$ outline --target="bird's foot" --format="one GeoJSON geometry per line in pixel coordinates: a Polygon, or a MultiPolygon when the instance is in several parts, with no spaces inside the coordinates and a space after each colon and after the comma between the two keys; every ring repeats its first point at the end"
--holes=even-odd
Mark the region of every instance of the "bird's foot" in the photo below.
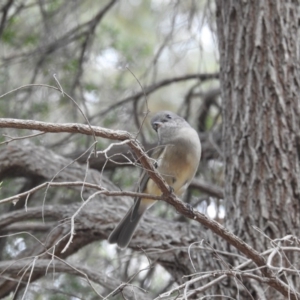
{"type": "Polygon", "coordinates": [[[174,191],[174,188],[173,187],[169,185],[169,192],[171,195],[174,191]]]}
{"type": "Polygon", "coordinates": [[[191,212],[192,213],[194,208],[193,207],[190,203],[185,203],[186,208],[190,211],[188,212],[191,212]]]}

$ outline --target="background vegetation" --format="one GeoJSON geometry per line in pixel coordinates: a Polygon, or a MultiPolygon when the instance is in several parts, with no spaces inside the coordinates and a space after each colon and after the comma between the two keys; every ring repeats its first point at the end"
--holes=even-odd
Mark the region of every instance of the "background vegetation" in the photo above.
{"type": "Polygon", "coordinates": [[[181,1],[135,0],[121,1],[5,0],[0,3],[0,129],[0,212],[0,299],[276,299],[300,299],[299,278],[299,166],[298,162],[299,110],[298,4],[278,0],[271,3],[232,1],[181,1]],[[142,153],[150,153],[158,141],[148,122],[154,113],[165,109],[173,111],[184,117],[199,133],[203,152],[198,172],[183,199],[195,209],[190,211],[171,194],[150,210],[126,251],[106,242],[107,237],[132,202],[129,192],[136,190],[141,170],[152,166],[142,153]],[[135,138],[139,140],[145,151],[141,150],[135,138]],[[93,155],[96,146],[98,156],[93,155]]]}

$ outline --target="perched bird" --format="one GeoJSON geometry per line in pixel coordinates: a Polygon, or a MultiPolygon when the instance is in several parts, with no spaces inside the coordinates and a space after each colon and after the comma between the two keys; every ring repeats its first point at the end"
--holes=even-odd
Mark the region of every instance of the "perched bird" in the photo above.
{"type": "MultiPolygon", "coordinates": [[[[151,121],[152,128],[157,132],[159,141],[155,158],[157,161],[157,170],[173,190],[178,197],[183,193],[190,183],[195,175],[199,164],[201,153],[201,146],[198,134],[183,118],[169,111],[161,111],[154,115],[151,121]]],[[[121,248],[126,248],[128,245],[137,226],[143,215],[156,201],[151,199],[143,198],[136,198],[132,206],[110,235],[108,239],[109,243],[116,243],[121,248]]],[[[163,193],[145,171],[139,187],[140,192],[158,196],[163,193]]]]}

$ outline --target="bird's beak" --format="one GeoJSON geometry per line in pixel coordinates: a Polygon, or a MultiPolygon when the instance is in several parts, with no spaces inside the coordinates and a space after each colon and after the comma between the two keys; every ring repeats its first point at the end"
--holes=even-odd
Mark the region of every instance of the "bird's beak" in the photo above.
{"type": "Polygon", "coordinates": [[[161,127],[163,123],[161,122],[156,122],[152,123],[153,130],[154,129],[157,133],[157,130],[161,127]]]}

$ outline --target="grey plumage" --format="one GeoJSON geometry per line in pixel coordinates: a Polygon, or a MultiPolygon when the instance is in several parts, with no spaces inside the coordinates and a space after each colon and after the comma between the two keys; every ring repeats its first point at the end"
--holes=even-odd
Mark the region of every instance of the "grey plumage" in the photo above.
{"type": "Polygon", "coordinates": [[[133,212],[135,205],[133,205],[129,210],[110,235],[108,241],[113,244],[113,243],[117,243],[120,248],[125,248],[127,247],[136,228],[144,212],[137,212],[133,214],[133,212]]]}
{"type": "MultiPolygon", "coordinates": [[[[158,165],[157,169],[178,196],[182,194],[193,178],[197,170],[201,154],[201,144],[197,133],[184,119],[169,111],[163,111],[156,114],[151,120],[152,127],[157,132],[160,146],[156,153],[156,157],[158,165]]],[[[108,241],[111,243],[117,243],[120,248],[124,248],[128,245],[141,218],[147,209],[148,209],[156,202],[151,199],[143,198],[139,198],[135,200],[133,205],[109,236],[108,241]]],[[[139,191],[144,193],[156,195],[160,195],[161,192],[154,182],[149,177],[145,171],[141,181],[139,191]]]]}

